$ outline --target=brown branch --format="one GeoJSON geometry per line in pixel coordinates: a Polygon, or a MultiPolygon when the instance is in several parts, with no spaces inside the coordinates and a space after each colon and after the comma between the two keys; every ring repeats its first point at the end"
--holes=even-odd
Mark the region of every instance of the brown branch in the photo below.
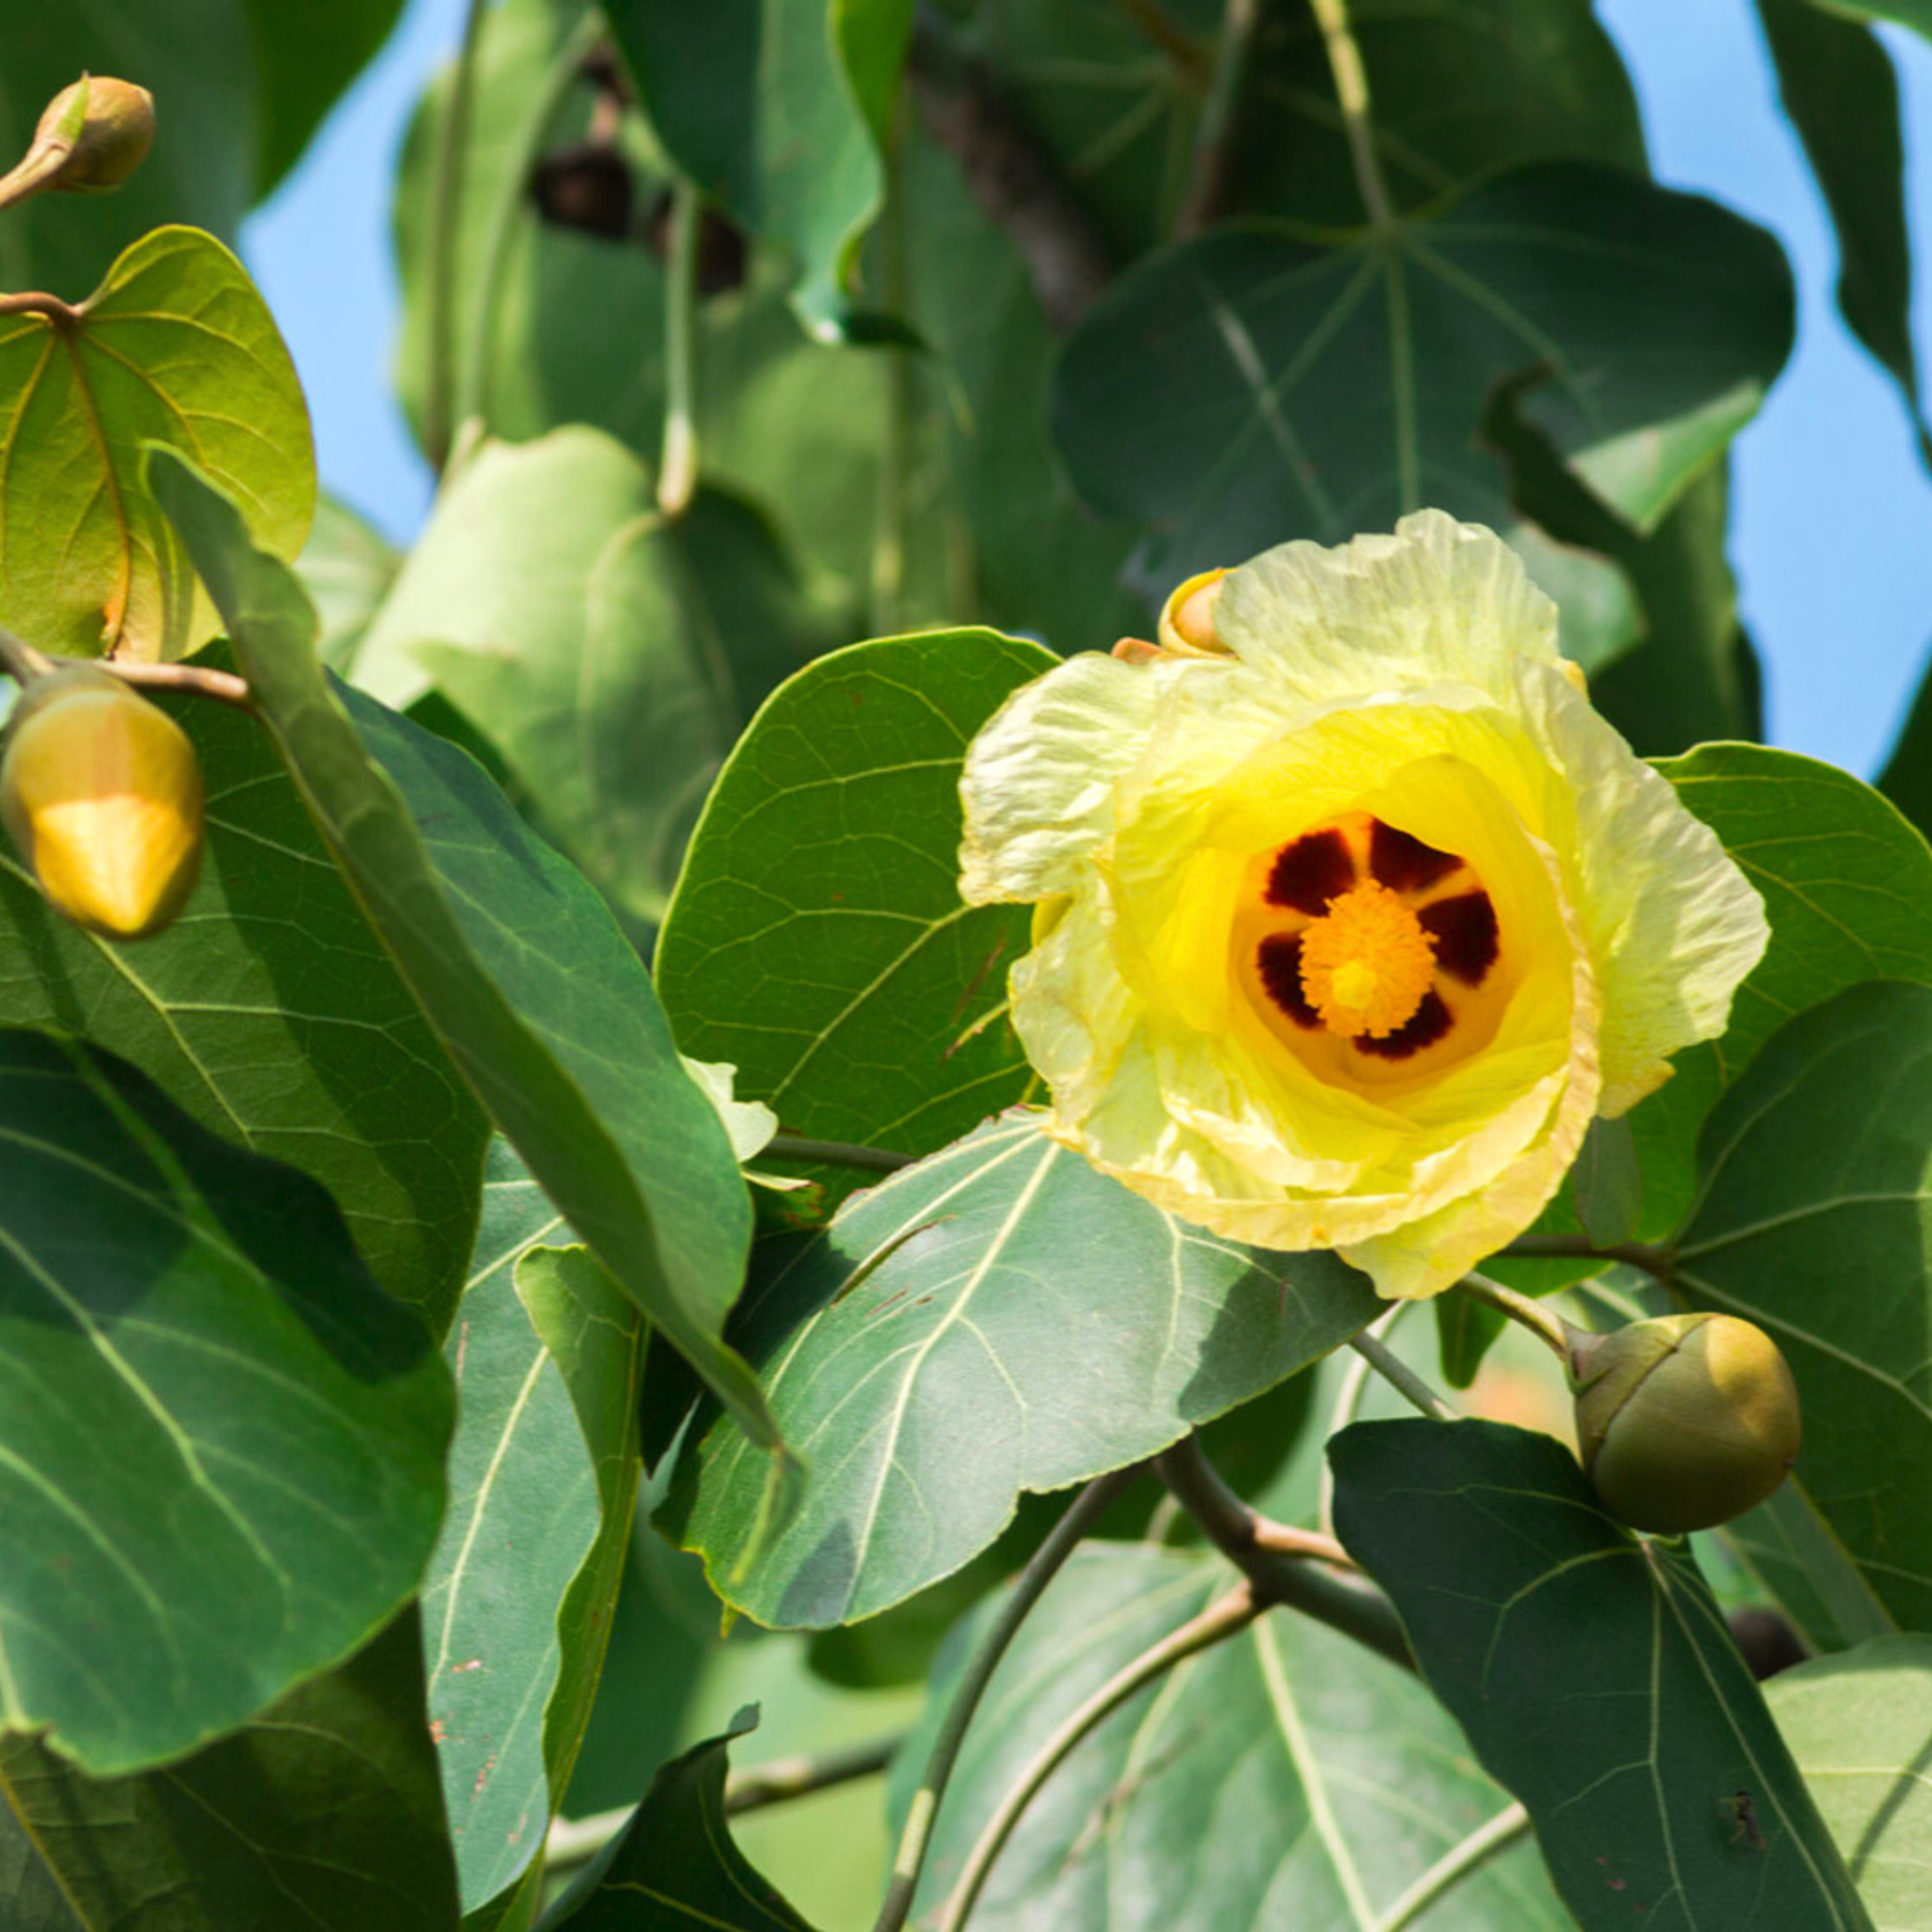
{"type": "Polygon", "coordinates": [[[964,50],[931,7],[922,5],[916,16],[907,68],[922,119],[934,140],[952,155],[977,205],[1013,242],[1049,323],[1064,331],[1102,292],[1113,273],[1108,251],[1096,221],[1063,180],[1054,159],[984,64],[964,50]]]}

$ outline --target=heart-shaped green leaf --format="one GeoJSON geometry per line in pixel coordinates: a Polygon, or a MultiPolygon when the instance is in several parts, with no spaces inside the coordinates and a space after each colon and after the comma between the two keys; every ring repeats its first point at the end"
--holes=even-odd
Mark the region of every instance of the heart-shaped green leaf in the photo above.
{"type": "Polygon", "coordinates": [[[1038,1114],[1020,1110],[853,1200],[818,1234],[762,1244],[734,1336],[762,1370],[781,1430],[808,1462],[796,1511],[748,1572],[740,1564],[759,1525],[763,1459],[728,1418],[713,1427],[671,1504],[683,1540],[705,1555],[715,1588],[762,1623],[796,1627],[851,1622],[883,1610],[957,1569],[1000,1534],[1022,1491],[1052,1491],[1153,1454],[1212,1418],[1283,1380],[1361,1328],[1378,1307],[1366,1280],[1329,1254],[1267,1256],[1232,1245],[1165,1214],[1043,1136],[1038,1114]]]}
{"type": "Polygon", "coordinates": [[[104,1054],[31,1033],[0,1034],[0,1479],[10,1558],[0,1577],[0,1730],[50,1730],[61,1752],[96,1774],[117,1773],[173,1756],[256,1714],[298,1678],[332,1663],[364,1640],[417,1586],[436,1533],[451,1409],[448,1379],[422,1324],[373,1282],[327,1197],[303,1175],[214,1139],[132,1068],[104,1054]]]}
{"type": "Polygon", "coordinates": [[[6,458],[0,505],[0,620],[46,651],[151,660],[181,658],[215,634],[219,622],[177,536],[141,481],[142,446],[152,441],[181,450],[238,499],[253,538],[277,556],[293,558],[307,538],[315,502],[314,455],[306,405],[274,320],[238,261],[213,237],[190,228],[164,228],[126,249],[95,292],[76,308],[40,296],[0,298],[0,448],[6,458]]]}
{"type": "Polygon", "coordinates": [[[1870,1920],[1687,1546],[1634,1538],[1605,1515],[1570,1452],[1551,1438],[1497,1424],[1402,1420],[1356,1424],[1331,1442],[1336,1528],[1346,1546],[1393,1598],[1427,1682],[1463,1727],[1484,1766],[1527,1808],[1558,1889],[1586,1932],[1622,1932],[1635,1923],[1872,1932],[1870,1920]]]}

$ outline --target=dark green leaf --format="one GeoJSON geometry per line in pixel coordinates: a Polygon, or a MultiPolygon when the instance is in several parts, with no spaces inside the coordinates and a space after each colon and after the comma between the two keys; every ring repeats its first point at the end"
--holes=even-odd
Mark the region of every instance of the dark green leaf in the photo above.
{"type": "Polygon", "coordinates": [[[808,1462],[797,1510],[749,1571],[742,1564],[759,1518],[761,1458],[728,1418],[714,1426],[672,1504],[684,1541],[704,1553],[715,1588],[764,1624],[818,1627],[865,1618],[958,1568],[1000,1534],[1022,1491],[1051,1491],[1139,1460],[1293,1373],[1360,1329],[1378,1306],[1366,1281],[1330,1255],[1263,1256],[1228,1244],[1166,1216],[1045,1137],[1037,1114],[1021,1111],[852,1200],[820,1234],[764,1244],[734,1334],[764,1371],[781,1428],[808,1462]]]}
{"type": "Polygon", "coordinates": [[[1773,1038],[1712,1116],[1700,1146],[1700,1203],[1670,1262],[1676,1286],[1692,1302],[1753,1319],[1773,1334],[1792,1364],[1803,1406],[1805,1435],[1798,1478],[1880,1601],[1907,1628],[1932,1628],[1932,1495],[1924,1473],[1932,1463],[1932,1277],[1927,1230],[1932,1226],[1932,988],[1884,983],[1856,987],[1799,1017],[1773,1038]]]}
{"type": "Polygon", "coordinates": [[[116,1773],[174,1756],[256,1714],[298,1679],[346,1654],[413,1592],[428,1558],[442,1502],[442,1456],[451,1423],[448,1380],[421,1324],[376,1287],[326,1195],[304,1176],[214,1139],[123,1062],[38,1034],[0,1034],[0,1315],[7,1377],[0,1423],[10,1560],[0,1587],[0,1729],[49,1729],[60,1750],[95,1773],[116,1773]]]}
{"type": "Polygon", "coordinates": [[[922,1154],[940,1146],[1026,1092],[1031,1073],[1003,1015],[1005,970],[1024,949],[1030,914],[1024,908],[968,908],[958,898],[958,778],[966,744],[1007,694],[1055,662],[1040,646],[982,631],[955,631],[871,642],[828,656],[794,677],[772,698],[726,764],[700,821],[658,947],[658,983],[682,1047],[694,1058],[736,1064],[740,1096],[768,1102],[789,1131],[922,1154]]]}
{"type": "Polygon", "coordinates": [[[268,1926],[332,1932],[456,1932],[458,1911],[455,1876],[423,1702],[422,1653],[417,1616],[409,1610],[344,1664],[291,1690],[256,1722],[164,1769],[106,1781],[84,1778],[40,1743],[14,1738],[0,1748],[0,1878],[8,1932],[260,1932],[268,1926]],[[24,1894],[11,1880],[14,1859],[23,1864],[24,1894]]]}
{"type": "Polygon", "coordinates": [[[46,651],[152,659],[180,658],[217,634],[216,615],[176,535],[142,484],[141,448],[150,440],[184,451],[242,504],[250,535],[276,556],[292,557],[303,548],[315,500],[314,455],[306,406],[286,348],[259,293],[234,256],[206,233],[179,227],[160,230],[125,250],[76,316],[24,310],[0,316],[0,446],[8,452],[4,494],[0,494],[0,620],[46,651]]]}
{"type": "Polygon", "coordinates": [[[670,1343],[688,1357],[760,1441],[775,1441],[764,1397],[745,1364],[718,1340],[748,1246],[750,1207],[727,1136],[709,1100],[684,1072],[646,974],[586,882],[526,830],[472,760],[358,693],[333,693],[314,653],[315,614],[290,571],[250,544],[233,506],[170,452],[154,452],[150,475],[217,596],[251,686],[311,811],[437,1034],[534,1174],[578,1232],[592,1242],[670,1343]]]}
{"type": "Polygon", "coordinates": [[[1570,1186],[1579,1219],[1592,1244],[1599,1247],[1612,1246],[1634,1238],[1641,1213],[1641,1176],[1635,1144],[1627,1118],[1611,1120],[1600,1119],[1593,1121],[1570,1175],[1570,1186]]]}
{"type": "Polygon", "coordinates": [[[1932,1760],[1932,1638],[1915,1635],[1882,1637],[1842,1655],[1816,1660],[1783,1672],[1766,1687],[1769,1706],[1880,1932],[1915,1932],[1932,1920],[1932,1793],[1928,1793],[1925,1768],[1932,1760]]]}
{"type": "Polygon", "coordinates": [[[1790,276],[1772,238],[1713,204],[1605,170],[1553,164],[1517,172],[1478,190],[1446,214],[1365,239],[1322,247],[1262,224],[1221,228],[1147,259],[1118,282],[1068,339],[1053,392],[1054,432],[1076,486],[1098,512],[1141,522],[1153,533],[1147,573],[1168,583],[1297,535],[1333,542],[1429,502],[1517,535],[1532,566],[1566,598],[1566,646],[1586,667],[1630,638],[1628,606],[1606,588],[1604,566],[1556,548],[1515,514],[1504,462],[1476,435],[1499,387],[1517,385],[1515,406],[1582,484],[1639,530],[1652,529],[1753,413],[1789,350],[1792,324],[1790,276]]]}
{"type": "Polygon", "coordinates": [[[459,1395],[458,1424],[448,1456],[449,1504],[422,1594],[428,1702],[466,1912],[510,1887],[538,1851],[552,1810],[544,1750],[544,1710],[560,1672],[560,1605],[597,1538],[602,1514],[590,1456],[560,1370],[535,1330],[515,1289],[514,1264],[542,1232],[555,1232],[558,1218],[502,1142],[495,1144],[476,1264],[446,1350],[459,1395]]]}
{"type": "Polygon", "coordinates": [[[1644,1228],[1654,1239],[1678,1227],[1690,1206],[1696,1135],[1718,1097],[1744,1070],[1768,1036],[1788,1018],[1861,981],[1884,978],[1932,981],[1932,851],[1912,826],[1872,789],[1838,768],[1780,750],[1715,745],[1659,764],[1687,807],[1712,827],[1764,898],[1772,930],[1768,952],[1737,992],[1726,1034],[1677,1057],[1674,1078],[1630,1116],[1642,1167],[1644,1228]]]}
{"type": "Polygon", "coordinates": [[[1847,325],[1902,388],[1922,451],[1932,460],[1932,447],[1920,412],[1917,370],[1911,334],[1912,268],[1905,206],[1904,152],[1898,82],[1888,54],[1870,28],[1808,0],[1757,0],[1758,13],[1776,66],[1780,100],[1806,151],[1836,230],[1839,254],[1838,303],[1847,325]]]}
{"type": "Polygon", "coordinates": [[[713,1932],[810,1932],[803,1919],[742,1856],[732,1841],[724,1802],[729,1744],[756,1725],[756,1710],[742,1712],[728,1734],[692,1749],[660,1769],[630,1822],[542,1922],[543,1932],[569,1926],[577,1932],[681,1932],[694,1925],[713,1928],[713,1932]]]}
{"type": "Polygon", "coordinates": [[[657,512],[649,474],[621,444],[578,426],[526,445],[487,444],[442,494],[430,524],[366,635],[354,666],[356,683],[398,708],[413,702],[430,680],[500,751],[548,828],[624,914],[646,924],[662,916],[688,832],[721,762],[763,697],[824,642],[770,532],[753,512],[730,498],[706,491],[674,522],[657,512]]]}
{"type": "Polygon", "coordinates": [[[878,211],[885,191],[880,145],[911,18],[910,0],[720,0],[701,8],[665,8],[650,0],[609,0],[604,10],[632,71],[653,129],[680,170],[743,226],[783,246],[796,260],[802,278],[794,297],[802,317],[818,334],[836,334],[848,315],[849,270],[859,238],[878,211]]]}
{"type": "Polygon", "coordinates": [[[1879,790],[1925,836],[1932,838],[1932,675],[1922,678],[1909,712],[1892,748],[1886,764],[1876,782],[1879,790]]]}
{"type": "MultiPolygon", "coordinates": [[[[1385,186],[1397,207],[1411,210],[1506,168],[1538,160],[1569,159],[1606,162],[1641,174],[1646,167],[1642,135],[1630,81],[1612,41],[1586,0],[1487,0],[1421,10],[1402,0],[1357,0],[1347,13],[1366,73],[1372,109],[1372,140],[1385,186]]],[[[1262,15],[1252,89],[1232,171],[1229,200],[1241,212],[1278,214],[1334,227],[1360,221],[1364,213],[1335,92],[1328,52],[1312,13],[1300,6],[1262,15]]]]}
{"type": "Polygon", "coordinates": [[[1558,1889],[1586,1932],[1628,1928],[1750,1927],[1754,1932],[1870,1931],[1870,1922],[1694,1560],[1683,1546],[1634,1538],[1605,1516],[1570,1452],[1551,1438],[1492,1423],[1402,1420],[1355,1425],[1331,1442],[1337,1532],[1394,1600],[1427,1682],[1462,1726],[1484,1765],[1526,1805],[1558,1889]],[[1760,1842],[1754,1843],[1736,1808],[1739,1791],[1748,1793],[1760,1842]]]}
{"type": "Polygon", "coordinates": [[[260,92],[260,164],[254,194],[263,196],[292,166],[331,106],[384,41],[402,12],[401,0],[332,0],[325,9],[290,4],[284,0],[244,0],[254,32],[260,92]]]}
{"type": "MultiPolygon", "coordinates": [[[[1378,1924],[1416,1879],[1506,1808],[1508,1798],[1473,1765],[1454,1724],[1414,1677],[1311,1622],[1279,1612],[1172,1670],[1084,1740],[1034,1799],[997,1864],[969,1922],[992,1932],[1051,1924],[1058,1932],[1142,1932],[1291,1923],[1300,1932],[1356,1932],[1378,1924]]],[[[1236,1580],[1222,1562],[1203,1555],[1125,1545],[1079,1551],[1028,1619],[989,1686],[942,1806],[916,1914],[936,1908],[952,1887],[968,1848],[1029,1760],[1064,1720],[1106,1680],[1222,1596],[1236,1580]]],[[[1522,1844],[1470,1875],[1420,1923],[1442,1932],[1564,1932],[1570,1924],[1532,1847],[1522,1844]]],[[[986,1606],[948,1649],[924,1723],[896,1760],[894,1796],[902,1810],[986,1606]]]]}
{"type": "Polygon", "coordinates": [[[83,1035],[139,1066],[206,1128],[309,1174],[336,1200],[363,1258],[389,1293],[416,1306],[440,1336],[454,1310],[470,1250],[487,1124],[334,868],[269,736],[257,721],[222,705],[163,694],[158,700],[194,742],[208,784],[206,854],[198,888],[172,928],[130,950],[99,940],[52,914],[8,848],[0,855],[0,1022],[83,1035]]]}
{"type": "Polygon", "coordinates": [[[1788,1480],[1765,1503],[1724,1526],[1721,1536],[1785,1616],[1807,1648],[1815,1652],[1839,1651],[1895,1629],[1894,1620],[1818,1510],[1801,1480],[1788,1480]]]}

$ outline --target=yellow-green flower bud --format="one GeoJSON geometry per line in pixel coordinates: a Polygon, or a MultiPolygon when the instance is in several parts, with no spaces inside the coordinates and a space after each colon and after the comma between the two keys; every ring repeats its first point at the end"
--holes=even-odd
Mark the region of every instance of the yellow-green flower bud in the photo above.
{"type": "Polygon", "coordinates": [[[86,76],[57,94],[41,116],[30,153],[58,152],[62,156],[46,185],[68,191],[96,192],[120,184],[141,165],[152,145],[155,125],[153,99],[148,90],[133,83],[106,76],[86,76]]]}
{"type": "Polygon", "coordinates": [[[1773,1340],[1755,1324],[1726,1315],[1696,1312],[1640,1322],[1608,1334],[1580,1337],[1571,1345],[1570,1367],[1580,1456],[1604,1505],[1625,1523],[1656,1533],[1680,1534],[1730,1520],[1775,1491],[1796,1460],[1800,1442],[1799,1400],[1789,1367],[1773,1340]]]}
{"type": "Polygon", "coordinates": [[[181,909],[197,877],[203,838],[203,784],[194,746],[171,718],[108,671],[79,665],[34,680],[20,698],[0,754],[0,820],[50,903],[75,924],[107,938],[130,940],[160,932],[181,909]]]}

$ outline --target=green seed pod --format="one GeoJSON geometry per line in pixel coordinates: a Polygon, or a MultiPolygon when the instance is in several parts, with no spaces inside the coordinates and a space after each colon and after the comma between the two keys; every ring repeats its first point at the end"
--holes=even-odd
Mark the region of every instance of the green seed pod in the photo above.
{"type": "Polygon", "coordinates": [[[1612,1514],[1636,1528],[1672,1534],[1712,1526],[1733,1518],[1769,1496],[1784,1480],[1798,1453],[1801,1422],[1797,1392],[1786,1362],[1771,1338],[1754,1324],[1728,1316],[1699,1312],[1646,1320],[1603,1336],[1578,1336],[1570,1346],[1570,1371],[1580,1456],[1600,1499],[1612,1514]]]}
{"type": "Polygon", "coordinates": [[[76,665],[33,680],[16,706],[0,754],[0,820],[51,904],[74,923],[104,938],[126,941],[164,931],[189,896],[198,874],[203,836],[203,782],[194,746],[173,720],[106,670],[76,665]]]}

